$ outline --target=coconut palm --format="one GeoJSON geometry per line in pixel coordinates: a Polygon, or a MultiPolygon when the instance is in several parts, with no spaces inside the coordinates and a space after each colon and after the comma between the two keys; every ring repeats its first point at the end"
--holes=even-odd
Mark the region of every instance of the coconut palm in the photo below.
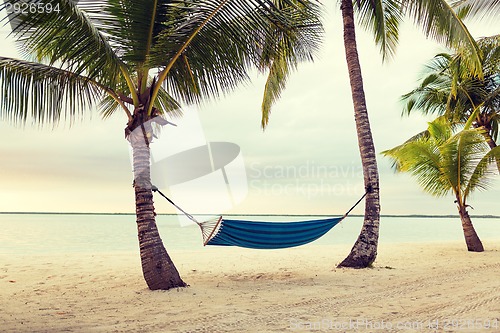
{"type": "Polygon", "coordinates": [[[373,33],[375,41],[380,47],[383,60],[393,55],[398,42],[398,35],[399,25],[404,17],[410,18],[423,29],[425,34],[447,45],[468,50],[468,65],[472,72],[481,75],[481,68],[477,46],[459,16],[476,14],[481,15],[488,11],[491,16],[500,11],[500,1],[482,1],[457,0],[450,4],[444,0],[341,0],[340,4],[344,26],[344,42],[353,102],[357,133],[364,178],[364,185],[367,192],[365,203],[365,213],[363,226],[359,236],[349,254],[338,266],[345,267],[361,268],[370,266],[376,258],[379,230],[380,210],[379,187],[379,180],[373,140],[370,127],[355,34],[354,10],[357,10],[358,20],[364,28],[368,29],[373,33]]]}
{"type": "MultiPolygon", "coordinates": [[[[362,268],[370,266],[376,258],[379,230],[380,210],[379,187],[379,178],[374,145],[370,127],[355,34],[354,9],[357,9],[359,22],[366,28],[372,31],[376,42],[380,47],[383,59],[393,55],[398,41],[399,24],[405,16],[411,19],[424,30],[425,34],[438,40],[449,46],[463,47],[469,50],[470,58],[469,66],[474,73],[481,75],[481,68],[479,64],[479,53],[472,37],[458,15],[445,0],[357,0],[354,8],[352,0],[341,0],[340,5],[344,26],[344,43],[352,95],[357,133],[364,178],[364,185],[367,192],[365,203],[365,213],[363,227],[349,255],[337,266],[344,267],[362,268]]],[[[481,12],[490,7],[490,3],[470,3],[470,1],[459,1],[454,4],[464,13],[481,12]]],[[[500,2],[495,0],[496,5],[491,7],[496,11],[500,10],[500,2]]]]}
{"type": "Polygon", "coordinates": [[[407,172],[414,176],[425,191],[434,196],[441,197],[451,193],[454,195],[461,221],[467,247],[469,251],[483,252],[483,246],[474,228],[467,210],[469,196],[477,189],[486,189],[489,184],[489,180],[496,170],[493,166],[496,159],[500,157],[500,147],[489,149],[484,136],[485,128],[465,129],[453,135],[453,125],[444,117],[440,117],[430,123],[424,135],[420,135],[392,149],[381,153],[393,160],[393,165],[398,172],[407,172]]]}
{"type": "MultiPolygon", "coordinates": [[[[405,103],[404,113],[409,114],[417,110],[425,114],[445,115],[454,123],[465,123],[474,112],[479,109],[472,123],[475,128],[485,128],[485,137],[488,144],[492,149],[497,146],[498,134],[500,122],[500,35],[478,39],[477,43],[481,52],[482,76],[475,75],[470,72],[463,59],[467,55],[459,52],[455,54],[442,53],[437,55],[427,64],[425,76],[421,79],[421,83],[417,88],[406,94],[401,98],[405,103]]],[[[496,164],[500,171],[500,161],[496,164]]]]}
{"type": "MultiPolygon", "coordinates": [[[[48,0],[43,2],[43,9],[10,11],[8,17],[13,25],[13,36],[26,59],[0,58],[0,84],[2,91],[0,113],[1,119],[17,122],[42,123],[57,123],[63,119],[72,121],[98,105],[103,116],[107,117],[119,110],[128,119],[125,132],[133,151],[134,185],[139,244],[144,277],[149,289],[167,289],[186,286],[164,247],[156,226],[150,175],[150,144],[154,136],[154,129],[167,123],[165,115],[180,113],[180,103],[193,103],[228,92],[239,83],[248,79],[248,70],[256,67],[261,70],[272,67],[275,61],[286,61],[292,70],[301,61],[310,60],[321,39],[320,8],[315,2],[299,0],[146,0],[139,1],[124,0],[48,0]]],[[[0,8],[4,13],[20,0],[6,0],[0,8]]],[[[270,70],[270,80],[278,74],[270,70]]]]}
{"type": "MultiPolygon", "coordinates": [[[[358,14],[358,20],[362,26],[373,33],[376,44],[380,46],[383,60],[392,56],[398,43],[398,36],[399,24],[405,16],[411,19],[424,30],[425,34],[449,46],[466,49],[469,56],[467,64],[472,72],[481,76],[480,53],[474,40],[461,20],[459,16],[472,15],[489,15],[493,16],[500,11],[500,0],[455,0],[450,3],[444,0],[339,0],[343,21],[344,43],[355,116],[356,128],[364,178],[364,185],[366,192],[364,222],[359,236],[349,254],[338,266],[343,267],[362,268],[370,266],[376,258],[378,242],[380,213],[379,180],[375,150],[369,120],[355,34],[355,22],[354,11],[358,14]]],[[[269,110],[275,96],[279,96],[280,86],[275,81],[267,83],[265,96],[262,108],[262,126],[266,127],[270,114],[269,110]]],[[[279,70],[281,82],[287,81],[287,70],[279,70]]]]}

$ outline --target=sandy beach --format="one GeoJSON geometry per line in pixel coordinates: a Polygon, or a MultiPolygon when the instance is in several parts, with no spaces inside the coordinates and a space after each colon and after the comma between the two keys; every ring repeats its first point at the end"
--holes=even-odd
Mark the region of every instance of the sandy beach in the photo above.
{"type": "Polygon", "coordinates": [[[0,320],[2,332],[282,332],[286,331],[377,332],[500,332],[500,240],[484,242],[486,253],[468,253],[463,242],[431,243],[404,243],[380,244],[379,255],[373,268],[362,270],[336,269],[335,265],[348,253],[350,246],[307,246],[286,250],[264,251],[215,247],[193,252],[172,250],[171,255],[189,288],[166,291],[148,291],[142,278],[138,253],[74,254],[19,256],[0,255],[0,320]]]}

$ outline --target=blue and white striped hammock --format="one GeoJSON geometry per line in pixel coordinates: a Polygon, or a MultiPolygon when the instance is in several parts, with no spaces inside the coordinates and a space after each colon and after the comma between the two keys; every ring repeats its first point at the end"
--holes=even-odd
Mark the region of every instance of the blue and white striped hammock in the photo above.
{"type": "Polygon", "coordinates": [[[210,221],[199,224],[202,231],[205,245],[234,246],[257,249],[274,249],[294,247],[306,244],[316,240],[325,234],[342,220],[344,217],[329,218],[323,219],[292,222],[265,222],[238,220],[227,219],[220,217],[214,226],[210,221]]]}
{"type": "Polygon", "coordinates": [[[216,219],[204,222],[199,222],[191,215],[187,213],[178,206],[154,186],[152,190],[157,192],[199,226],[202,232],[204,245],[235,246],[257,249],[276,249],[293,247],[303,245],[312,242],[316,240],[325,234],[346,217],[361,201],[369,191],[365,192],[362,196],[347,213],[340,217],[329,218],[314,220],[291,222],[269,222],[226,219],[221,216],[216,219]]]}

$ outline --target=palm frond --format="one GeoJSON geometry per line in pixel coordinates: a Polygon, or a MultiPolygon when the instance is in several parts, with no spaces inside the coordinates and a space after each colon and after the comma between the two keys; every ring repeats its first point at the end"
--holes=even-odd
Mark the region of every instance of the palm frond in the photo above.
{"type": "Polygon", "coordinates": [[[392,149],[382,152],[383,155],[390,158],[397,172],[407,172],[414,176],[425,191],[436,196],[443,196],[449,193],[452,188],[446,176],[442,171],[440,154],[435,143],[431,138],[423,138],[413,141],[409,141],[402,145],[392,149]]]}
{"type": "MultiPolygon", "coordinates": [[[[49,4],[55,9],[57,5],[58,11],[40,11],[24,13],[21,11],[8,14],[5,18],[13,22],[13,36],[18,43],[22,52],[28,59],[47,63],[52,66],[56,65],[78,75],[83,75],[103,85],[113,89],[120,74],[120,61],[104,34],[97,29],[86,14],[73,1],[53,0],[46,0],[44,4],[49,4]]],[[[26,1],[14,0],[6,0],[0,6],[0,11],[6,11],[8,4],[20,4],[26,1]]],[[[81,1],[82,4],[86,3],[88,7],[100,7],[100,2],[92,2],[91,6],[88,1],[81,1]]]]}
{"type": "MultiPolygon", "coordinates": [[[[154,106],[158,111],[160,115],[165,115],[167,114],[172,117],[178,117],[182,115],[181,106],[164,88],[160,88],[159,94],[158,95],[154,102],[154,106]]],[[[109,118],[120,106],[118,102],[111,95],[106,95],[101,101],[99,107],[100,112],[103,118],[109,118]]],[[[126,83],[122,82],[121,88],[126,89],[127,87],[126,83]]],[[[133,101],[130,98],[127,103],[132,104],[133,101]]],[[[152,81],[151,77],[149,79],[149,85],[152,81]]]]}
{"type": "Polygon", "coordinates": [[[468,52],[468,57],[465,59],[471,72],[478,76],[482,76],[481,57],[481,53],[477,44],[460,17],[446,0],[421,0],[417,1],[407,0],[402,0],[403,7],[405,11],[417,24],[423,28],[425,34],[450,47],[468,52]]]}
{"type": "Polygon", "coordinates": [[[285,88],[287,79],[290,73],[289,70],[289,66],[283,56],[280,58],[275,58],[270,68],[268,77],[265,85],[262,106],[261,108],[262,110],[261,127],[264,129],[268,124],[271,111],[271,107],[279,98],[283,89],[285,88]]]}
{"type": "MultiPolygon", "coordinates": [[[[158,110],[160,115],[164,116],[168,115],[171,117],[178,117],[182,116],[182,110],[180,104],[174,99],[162,88],[161,88],[159,93],[155,101],[154,106],[158,110]]],[[[109,95],[105,95],[101,100],[99,105],[99,109],[101,114],[104,119],[108,118],[112,115],[118,110],[120,106],[118,102],[112,97],[109,95]]]]}
{"type": "Polygon", "coordinates": [[[434,141],[439,145],[449,140],[452,135],[452,128],[450,123],[446,117],[442,116],[437,118],[433,121],[428,123],[428,130],[430,138],[434,141]]]}
{"type": "Polygon", "coordinates": [[[498,174],[497,169],[491,166],[495,165],[496,161],[500,160],[500,147],[495,147],[486,153],[483,157],[477,164],[475,168],[471,173],[467,185],[464,190],[464,201],[475,189],[484,190],[489,188],[491,184],[492,177],[498,174]]]}
{"type": "MultiPolygon", "coordinates": [[[[496,83],[491,85],[493,90],[489,91],[488,95],[485,97],[484,102],[485,107],[491,108],[494,110],[498,110],[498,106],[500,106],[500,84],[496,83]]],[[[500,75],[498,79],[500,80],[500,75]]],[[[495,80],[497,79],[496,77],[495,80]]]]}
{"type": "Polygon", "coordinates": [[[376,44],[379,45],[383,60],[394,56],[399,39],[399,26],[403,19],[402,9],[400,5],[400,1],[392,0],[358,0],[359,20],[362,26],[373,33],[376,44]]]}
{"type": "Polygon", "coordinates": [[[295,0],[229,1],[222,2],[203,0],[190,0],[188,1],[172,1],[170,5],[178,7],[179,14],[171,20],[170,29],[161,32],[151,54],[150,67],[167,67],[168,74],[164,83],[166,88],[177,99],[188,103],[197,102],[202,98],[215,97],[234,88],[237,84],[248,79],[248,69],[254,65],[261,69],[269,68],[277,55],[286,56],[290,64],[301,61],[312,60],[312,54],[319,45],[322,28],[318,18],[319,7],[312,2],[295,0]],[[176,57],[181,57],[188,61],[176,61],[176,57]],[[280,50],[284,44],[286,49],[280,50]]]}
{"type": "Polygon", "coordinates": [[[497,17],[500,13],[500,0],[452,0],[450,2],[451,6],[457,10],[465,11],[470,15],[477,16],[480,18],[489,17],[493,18],[497,17]]]}
{"type": "Polygon", "coordinates": [[[420,87],[406,94],[401,97],[401,101],[405,102],[402,113],[404,115],[409,115],[412,111],[419,110],[424,114],[444,114],[446,111],[446,101],[448,96],[449,96],[446,92],[439,89],[431,86],[425,87],[420,87]]]}
{"type": "Polygon", "coordinates": [[[105,95],[101,100],[99,104],[99,111],[103,119],[106,119],[110,117],[118,110],[120,106],[118,102],[118,101],[111,96],[109,95],[105,95]]]}
{"type": "Polygon", "coordinates": [[[423,78],[419,87],[402,96],[401,100],[405,103],[402,114],[408,114],[417,109],[425,114],[432,113],[445,116],[453,124],[471,122],[474,127],[483,127],[489,130],[489,135],[494,141],[498,140],[498,132],[500,121],[500,37],[496,35],[489,37],[485,37],[478,40],[478,44],[483,55],[482,62],[484,78],[480,78],[476,75],[470,72],[463,60],[467,55],[458,52],[454,55],[448,54],[441,54],[435,57],[426,67],[427,76],[423,78]]]}
{"type": "Polygon", "coordinates": [[[452,191],[465,202],[468,195],[475,189],[485,189],[488,185],[488,176],[494,173],[496,169],[490,168],[500,156],[497,148],[490,150],[485,140],[486,130],[481,128],[462,130],[453,135],[453,126],[443,116],[428,124],[428,135],[421,135],[413,140],[408,140],[403,144],[381,153],[391,159],[396,167],[396,171],[409,173],[415,177],[424,190],[435,196],[442,196],[452,191]]]}
{"type": "MultiPolygon", "coordinates": [[[[99,103],[99,110],[101,115],[104,119],[108,118],[118,110],[121,105],[118,103],[117,99],[112,96],[108,94],[102,98],[99,103]]],[[[133,100],[130,96],[130,90],[129,86],[123,77],[122,80],[118,81],[115,86],[116,95],[121,98],[122,102],[131,105],[133,104],[133,100]]],[[[133,75],[130,79],[136,79],[136,76],[133,75]]]]}
{"type": "Polygon", "coordinates": [[[57,123],[63,116],[71,120],[81,115],[92,107],[95,100],[103,97],[105,90],[98,84],[89,78],[51,66],[4,57],[0,57],[0,87],[2,91],[1,98],[0,118],[16,122],[24,122],[31,121],[38,124],[49,123],[57,123]]]}
{"type": "MultiPolygon", "coordinates": [[[[319,42],[319,37],[322,32],[321,24],[316,20],[318,8],[311,8],[312,12],[301,10],[300,11],[290,7],[286,2],[280,1],[276,1],[276,7],[280,10],[286,11],[293,19],[295,28],[282,29],[272,26],[274,33],[265,38],[260,57],[259,69],[262,71],[269,71],[264,90],[264,94],[261,109],[262,114],[261,125],[263,129],[267,126],[269,119],[272,106],[279,98],[286,85],[288,78],[292,71],[297,69],[299,62],[304,61],[313,61],[313,54],[317,49],[319,42]]],[[[296,4],[300,5],[299,0],[296,4]]]]}
{"type": "Polygon", "coordinates": [[[447,173],[454,187],[458,189],[462,194],[467,183],[471,176],[472,171],[486,152],[488,148],[480,129],[474,129],[470,130],[465,130],[461,131],[442,144],[440,146],[441,155],[443,156],[443,168],[447,173]]]}
{"type": "Polygon", "coordinates": [[[203,97],[215,97],[227,89],[232,89],[238,83],[248,78],[246,70],[251,63],[243,47],[252,48],[256,46],[251,41],[250,34],[240,33],[245,29],[244,20],[239,18],[241,7],[248,11],[248,2],[244,1],[240,3],[225,1],[221,2],[197,0],[182,1],[178,0],[171,3],[172,8],[170,25],[169,29],[162,32],[152,51],[150,62],[150,67],[167,67],[162,74],[166,76],[165,81],[160,83],[165,84],[166,89],[177,99],[189,103],[199,102],[203,97]],[[181,57],[185,61],[176,61],[181,57]]]}
{"type": "Polygon", "coordinates": [[[492,75],[500,73],[500,35],[498,34],[493,36],[479,38],[477,41],[478,46],[479,46],[483,53],[484,60],[483,61],[483,68],[485,75],[492,75]]]}
{"type": "MultiPolygon", "coordinates": [[[[141,1],[127,0],[114,0],[102,1],[82,0],[83,4],[79,4],[85,11],[95,26],[106,35],[122,60],[127,63],[129,68],[134,68],[143,75],[146,83],[148,78],[147,73],[150,68],[146,64],[154,46],[160,34],[166,30],[173,24],[172,20],[178,14],[179,17],[188,13],[182,10],[179,0],[177,2],[162,0],[145,0],[141,1]]],[[[189,1],[186,2],[185,6],[189,6],[189,1]]]]}
{"type": "MultiPolygon", "coordinates": [[[[226,90],[232,89],[239,83],[248,79],[247,73],[250,63],[234,38],[230,39],[223,34],[222,28],[213,30],[205,29],[198,34],[198,38],[193,40],[183,54],[183,61],[176,61],[171,68],[164,83],[167,90],[177,99],[190,104],[199,102],[203,98],[216,97],[226,90]]],[[[174,51],[181,45],[170,45],[160,42],[155,46],[165,50],[171,50],[170,54],[162,54],[158,51],[151,57],[151,61],[158,62],[157,66],[166,65],[175,55],[174,51]]],[[[247,40],[247,36],[239,36],[239,37],[247,40]]]]}
{"type": "Polygon", "coordinates": [[[448,71],[452,57],[448,54],[442,53],[437,55],[427,63],[419,86],[415,89],[401,97],[401,101],[405,103],[402,113],[408,115],[413,111],[418,110],[426,114],[445,114],[447,107],[447,103],[450,93],[452,78],[448,71]]]}
{"type": "Polygon", "coordinates": [[[491,116],[491,135],[492,139],[498,143],[499,133],[500,115],[500,113],[496,113],[491,116]]]}
{"type": "Polygon", "coordinates": [[[393,165],[398,172],[408,172],[416,178],[424,190],[436,196],[445,196],[452,188],[451,184],[445,171],[442,167],[443,162],[439,147],[445,141],[450,137],[451,131],[448,124],[444,118],[441,117],[428,125],[428,129],[414,136],[401,145],[382,152],[383,155],[392,159],[393,165]]]}
{"type": "Polygon", "coordinates": [[[159,111],[161,115],[168,115],[171,117],[178,117],[182,116],[182,110],[181,106],[178,101],[171,96],[164,88],[160,88],[158,95],[155,101],[154,105],[159,111]]]}
{"type": "MultiPolygon", "coordinates": [[[[393,156],[397,156],[399,150],[403,149],[406,145],[412,142],[424,140],[428,140],[430,136],[430,134],[428,130],[426,130],[419,133],[418,133],[407,140],[402,144],[388,150],[382,152],[382,154],[390,156],[395,155],[393,156]]],[[[397,163],[393,163],[392,167],[397,170],[400,171],[398,166],[397,163]]]]}

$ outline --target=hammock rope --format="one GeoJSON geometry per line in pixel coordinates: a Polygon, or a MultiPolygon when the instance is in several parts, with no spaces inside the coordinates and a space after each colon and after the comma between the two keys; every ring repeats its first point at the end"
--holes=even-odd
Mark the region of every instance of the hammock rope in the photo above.
{"type": "Polygon", "coordinates": [[[365,192],[357,202],[341,217],[305,221],[289,222],[265,222],[224,219],[220,216],[210,220],[202,222],[197,221],[193,216],[185,211],[153,185],[152,191],[157,192],[181,212],[189,219],[200,227],[203,239],[203,245],[236,246],[259,249],[272,249],[292,247],[302,245],[313,241],[319,238],[325,234],[332,228],[348,216],[351,211],[372,191],[371,187],[367,187],[365,192]]]}
{"type": "Polygon", "coordinates": [[[197,220],[190,214],[185,211],[164,194],[154,185],[152,185],[152,191],[157,192],[163,197],[171,204],[181,212],[189,219],[200,227],[202,234],[204,246],[208,244],[207,243],[211,238],[218,227],[222,219],[222,215],[216,218],[201,222],[197,220]]]}

